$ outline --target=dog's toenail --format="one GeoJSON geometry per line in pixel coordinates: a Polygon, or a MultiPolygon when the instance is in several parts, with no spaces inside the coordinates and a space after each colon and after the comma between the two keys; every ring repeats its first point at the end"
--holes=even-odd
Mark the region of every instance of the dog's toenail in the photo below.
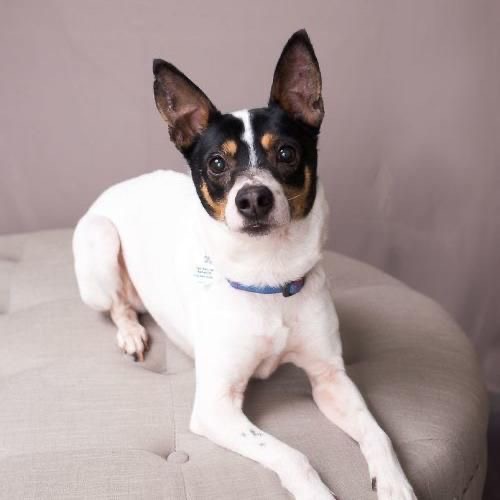
{"type": "Polygon", "coordinates": [[[371,481],[371,485],[372,491],[377,491],[377,478],[375,477],[373,477],[371,481]]]}

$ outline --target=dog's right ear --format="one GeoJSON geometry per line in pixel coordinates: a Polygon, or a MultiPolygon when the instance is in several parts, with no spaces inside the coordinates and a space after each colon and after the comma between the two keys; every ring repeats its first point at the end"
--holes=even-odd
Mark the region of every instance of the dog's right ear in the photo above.
{"type": "Polygon", "coordinates": [[[220,114],[205,94],[187,77],[173,65],[161,59],[154,59],[153,64],[153,72],[155,77],[154,86],[154,93],[157,109],[168,124],[170,138],[181,152],[185,153],[193,144],[195,140],[207,127],[216,116],[220,114]]]}

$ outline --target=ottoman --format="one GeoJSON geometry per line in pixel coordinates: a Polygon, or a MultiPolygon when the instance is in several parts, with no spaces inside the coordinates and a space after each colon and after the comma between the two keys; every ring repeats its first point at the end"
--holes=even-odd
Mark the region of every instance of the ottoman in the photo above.
{"type": "MultiPolygon", "coordinates": [[[[80,301],[72,268],[71,229],[0,237],[0,499],[107,499],[274,500],[290,498],[275,475],[255,463],[189,432],[188,425],[194,391],[193,361],[173,347],[148,315],[142,318],[152,337],[152,347],[144,363],[135,363],[121,354],[115,342],[115,329],[106,316],[92,311],[80,301]]],[[[434,302],[374,268],[341,255],[326,252],[325,259],[339,316],[348,372],[359,387],[375,417],[390,437],[420,500],[480,499],[486,470],[486,444],[487,402],[476,357],[467,338],[451,318],[434,302]]],[[[341,500],[375,500],[366,465],[356,444],[322,416],[312,401],[309,384],[301,371],[287,364],[268,380],[251,382],[247,392],[246,412],[256,424],[305,453],[322,477],[341,500]]]]}

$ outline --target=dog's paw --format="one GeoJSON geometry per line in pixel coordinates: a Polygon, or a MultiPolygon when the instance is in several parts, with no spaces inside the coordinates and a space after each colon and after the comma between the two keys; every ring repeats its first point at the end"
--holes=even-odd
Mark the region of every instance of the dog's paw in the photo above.
{"type": "Polygon", "coordinates": [[[117,333],[117,341],[118,345],[123,352],[128,355],[133,356],[136,361],[144,361],[144,354],[148,348],[148,335],[144,327],[139,324],[129,325],[127,328],[120,328],[117,333]]]}
{"type": "Polygon", "coordinates": [[[368,439],[363,442],[361,447],[367,461],[371,480],[371,489],[377,493],[378,500],[417,500],[416,496],[400,464],[396,454],[387,435],[379,430],[371,433],[368,439]]]}
{"type": "Polygon", "coordinates": [[[307,482],[304,483],[303,488],[302,488],[294,494],[296,500],[338,500],[338,498],[321,480],[318,475],[314,470],[314,477],[309,476],[307,482]]]}
{"type": "Polygon", "coordinates": [[[405,476],[403,472],[399,466],[391,466],[390,468],[384,467],[377,470],[371,480],[371,484],[372,490],[377,492],[377,496],[378,500],[418,500],[411,486],[405,476]]]}
{"type": "Polygon", "coordinates": [[[295,500],[339,500],[334,494],[322,481],[318,473],[310,464],[305,456],[298,456],[296,463],[292,463],[288,473],[282,476],[281,479],[283,486],[294,496],[295,500]],[[296,469],[293,465],[299,466],[296,469]]]}

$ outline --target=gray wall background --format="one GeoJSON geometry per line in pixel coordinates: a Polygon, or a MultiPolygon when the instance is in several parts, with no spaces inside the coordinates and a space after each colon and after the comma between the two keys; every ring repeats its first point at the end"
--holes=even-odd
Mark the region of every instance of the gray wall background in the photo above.
{"type": "Polygon", "coordinates": [[[489,386],[500,392],[500,2],[483,0],[393,1],[206,1],[0,0],[0,234],[73,225],[91,202],[109,184],[158,168],[184,169],[183,160],[174,149],[153,103],[151,63],[154,56],[172,61],[201,86],[222,111],[265,105],[277,56],[289,35],[297,29],[306,26],[315,46],[323,73],[326,116],[321,136],[320,169],[332,210],[330,247],[380,267],[437,300],[461,323],[480,351],[489,386]]]}

